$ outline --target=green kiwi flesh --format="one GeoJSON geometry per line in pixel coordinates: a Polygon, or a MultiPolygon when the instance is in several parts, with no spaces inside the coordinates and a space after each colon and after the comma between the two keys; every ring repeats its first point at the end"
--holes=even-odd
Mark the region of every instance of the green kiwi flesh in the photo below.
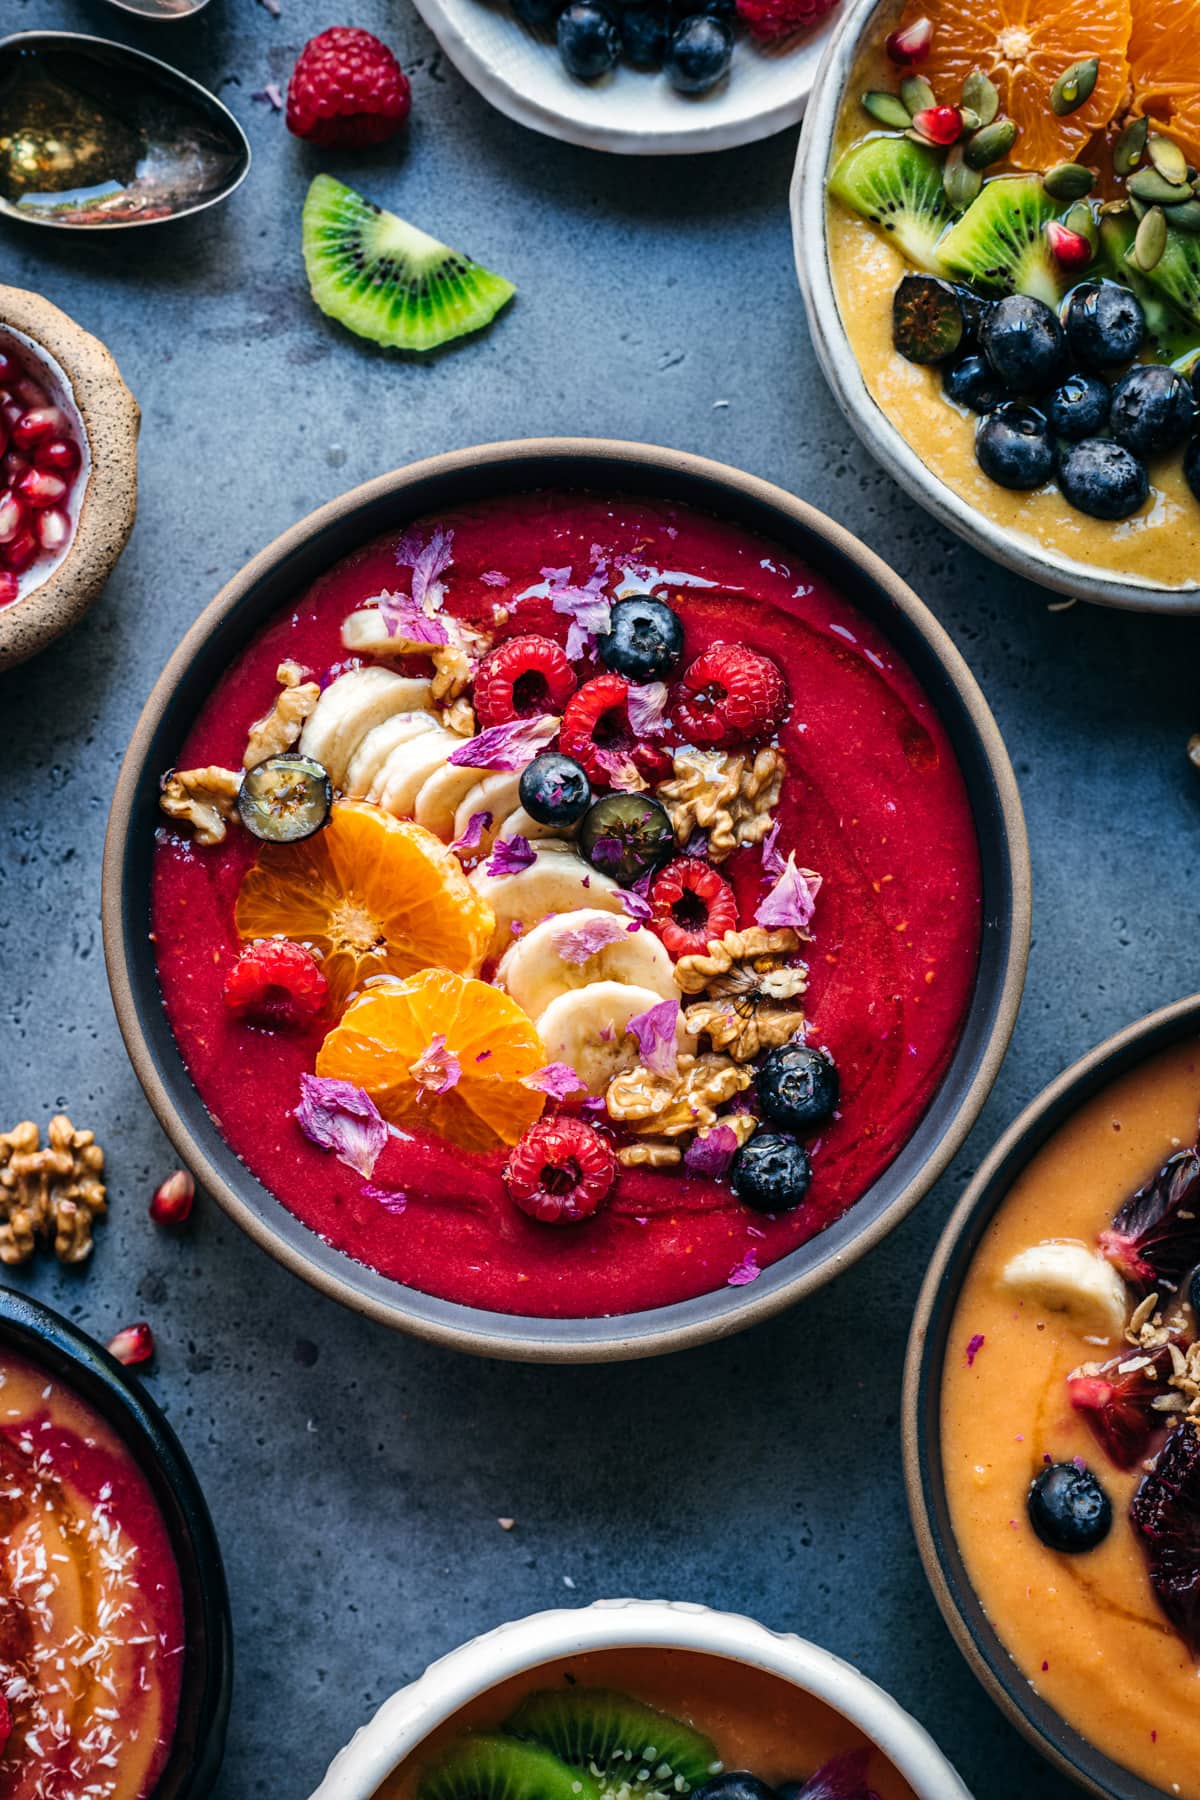
{"type": "Polygon", "coordinates": [[[319,173],[311,183],[303,210],[303,251],[312,297],[321,310],[350,330],[384,347],[428,351],[487,324],[514,294],[514,286],[327,175],[319,173]]]}
{"type": "Polygon", "coordinates": [[[1038,176],[993,177],[939,243],[937,252],[946,269],[989,292],[1000,294],[1022,293],[1056,306],[1062,290],[1062,281],[1048,244],[1044,227],[1060,210],[1038,176]]]}
{"type": "Polygon", "coordinates": [[[936,273],[942,268],[935,245],[952,215],[944,190],[941,160],[934,151],[903,137],[880,135],[865,139],[844,152],[828,180],[829,191],[845,205],[875,225],[894,241],[910,262],[936,273]]]}
{"type": "Polygon", "coordinates": [[[417,1800],[600,1800],[600,1789],[595,1779],[586,1770],[569,1767],[549,1750],[497,1734],[467,1735],[451,1744],[444,1755],[422,1773],[417,1790],[417,1800]]]}
{"type": "Polygon", "coordinates": [[[689,1726],[623,1694],[597,1687],[539,1691],[526,1697],[505,1727],[521,1739],[533,1739],[573,1766],[590,1771],[599,1781],[606,1796],[685,1795],[705,1782],[721,1765],[712,1741],[689,1726]]]}
{"type": "Polygon", "coordinates": [[[1190,234],[1171,229],[1168,233],[1166,250],[1152,270],[1144,271],[1144,278],[1161,295],[1180,312],[1192,327],[1200,329],[1200,239],[1190,234]]]}
{"type": "Polygon", "coordinates": [[[1191,325],[1128,259],[1136,233],[1136,222],[1130,212],[1105,215],[1100,221],[1100,254],[1106,271],[1113,279],[1130,288],[1142,305],[1149,333],[1154,340],[1160,357],[1173,362],[1193,351],[1200,339],[1200,320],[1191,325]]]}

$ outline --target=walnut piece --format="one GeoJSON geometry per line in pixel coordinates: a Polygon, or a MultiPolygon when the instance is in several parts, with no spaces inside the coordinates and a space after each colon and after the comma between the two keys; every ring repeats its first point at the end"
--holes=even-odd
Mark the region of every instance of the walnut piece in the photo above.
{"type": "Polygon", "coordinates": [[[674,1166],[682,1161],[682,1150],[678,1144],[659,1139],[641,1138],[620,1147],[617,1151],[617,1160],[622,1166],[629,1167],[643,1166],[654,1168],[674,1166]]]}
{"type": "Polygon", "coordinates": [[[182,771],[172,770],[164,779],[159,801],[160,809],[171,818],[192,825],[195,842],[208,846],[219,844],[225,840],[227,822],[236,817],[236,799],[241,782],[241,772],[210,765],[205,767],[182,771]]]}
{"type": "Polygon", "coordinates": [[[800,935],[791,928],[772,930],[753,926],[742,932],[730,932],[709,944],[707,954],[682,957],[675,967],[675,980],[685,994],[702,996],[683,1012],[688,1031],[708,1035],[714,1050],[726,1051],[738,1064],[750,1061],[762,1051],[786,1043],[804,1027],[804,1012],[792,1003],[807,989],[808,971],[803,963],[786,964],[785,958],[799,949],[800,935]]]}
{"type": "Polygon", "coordinates": [[[475,710],[466,696],[459,696],[441,711],[441,722],[445,728],[467,738],[474,737],[477,729],[475,710]]]}
{"type": "Polygon", "coordinates": [[[0,1134],[0,1262],[11,1266],[29,1261],[39,1242],[51,1246],[59,1260],[69,1264],[82,1261],[92,1252],[92,1221],[106,1212],[106,1190],[103,1180],[104,1154],[91,1131],[77,1130],[65,1115],[57,1115],[49,1121],[47,1146],[41,1149],[39,1128],[31,1121],[21,1122],[9,1132],[0,1134]]]}
{"type": "Polygon", "coordinates": [[[251,768],[270,757],[287,752],[295,745],[307,719],[317,704],[321,692],[319,682],[303,680],[304,670],[294,661],[288,660],[279,664],[276,677],[282,688],[271,709],[251,727],[243,759],[244,768],[251,768]]]}
{"type": "Polygon", "coordinates": [[[786,759],[781,751],[768,745],[755,754],[683,747],[674,754],[674,775],[656,789],[671,818],[678,845],[685,845],[697,827],[708,831],[708,854],[713,862],[723,862],[736,848],[760,842],[770,829],[786,771],[786,759]]]}
{"type": "Polygon", "coordinates": [[[674,1075],[659,1075],[640,1064],[615,1076],[606,1091],[606,1106],[610,1117],[626,1124],[635,1135],[671,1139],[690,1136],[723,1120],[716,1109],[751,1085],[751,1071],[737,1066],[728,1056],[712,1053],[696,1056],[686,1053],[680,1055],[674,1075]]]}

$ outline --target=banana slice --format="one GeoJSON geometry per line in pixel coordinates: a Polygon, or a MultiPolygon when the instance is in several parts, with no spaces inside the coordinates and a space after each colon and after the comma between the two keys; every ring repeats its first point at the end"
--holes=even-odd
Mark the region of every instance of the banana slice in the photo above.
{"type": "Polygon", "coordinates": [[[401,744],[422,733],[438,727],[437,716],[431,712],[418,711],[399,713],[372,728],[360,742],[350,759],[345,776],[344,791],[352,797],[365,798],[391,752],[401,744]]]}
{"type": "Polygon", "coordinates": [[[1108,1338],[1120,1336],[1125,1327],[1128,1308],[1125,1286],[1113,1265],[1080,1242],[1048,1241],[1022,1251],[1005,1265],[998,1283],[1004,1290],[1051,1312],[1066,1313],[1083,1334],[1108,1338]]]}
{"type": "Polygon", "coordinates": [[[609,877],[591,868],[572,848],[556,840],[540,840],[534,847],[534,861],[524,869],[512,875],[490,875],[485,861],[476,865],[468,877],[474,887],[493,907],[496,923],[489,955],[499,957],[510,947],[514,936],[523,934],[551,914],[570,913],[584,908],[612,912],[623,911],[619,887],[609,877]],[[520,928],[515,934],[512,929],[514,923],[520,928]]]}
{"type": "Polygon", "coordinates": [[[373,728],[396,713],[432,710],[431,685],[427,679],[401,676],[381,667],[373,666],[351,670],[334,680],[320,697],[301,734],[298,750],[322,763],[334,784],[341,788],[351,756],[364,736],[373,728]]]}
{"type": "Polygon", "coordinates": [[[455,735],[439,727],[401,744],[393,750],[374,781],[368,798],[395,817],[412,818],[417,793],[426,779],[444,764],[449,754],[462,741],[455,735]]]}
{"type": "Polygon", "coordinates": [[[481,776],[459,803],[454,820],[453,837],[457,839],[465,834],[472,816],[481,812],[490,813],[490,824],[484,828],[480,843],[481,850],[488,850],[500,834],[500,823],[517,808],[519,801],[519,774],[494,771],[481,776]]]}
{"type": "Polygon", "coordinates": [[[446,842],[453,840],[456,813],[464,795],[482,780],[486,771],[446,762],[426,779],[416,796],[414,814],[416,821],[446,842]]]}
{"type": "Polygon", "coordinates": [[[573,831],[575,827],[568,827],[545,825],[536,820],[519,805],[516,810],[503,819],[495,835],[506,840],[519,835],[530,841],[553,837],[564,830],[573,831]]]}
{"type": "Polygon", "coordinates": [[[599,921],[610,922],[612,915],[604,909],[590,907],[545,919],[515,941],[502,958],[494,979],[537,1022],[547,1007],[562,994],[599,982],[617,983],[655,992],[658,999],[679,998],[671,958],[656,935],[645,929],[624,933],[619,939],[606,943],[581,962],[565,957],[562,946],[568,935],[599,921]]]}
{"type": "MultiPolygon", "coordinates": [[[[590,1095],[602,1095],[615,1075],[635,1066],[641,1056],[637,1039],[627,1030],[630,1019],[661,1003],[663,996],[654,990],[612,981],[599,981],[557,996],[543,1012],[536,1023],[549,1061],[563,1061],[574,1069],[590,1095]]],[[[681,1013],[676,1030],[680,1052],[695,1052],[696,1040],[684,1027],[681,1013]]]]}

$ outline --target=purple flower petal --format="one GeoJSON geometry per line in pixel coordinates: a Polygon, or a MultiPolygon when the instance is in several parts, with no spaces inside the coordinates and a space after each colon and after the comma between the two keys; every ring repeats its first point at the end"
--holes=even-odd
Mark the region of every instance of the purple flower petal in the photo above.
{"type": "Polygon", "coordinates": [[[378,609],[387,627],[389,637],[405,643],[440,646],[449,643],[449,633],[443,621],[429,615],[409,595],[395,594],[385,590],[378,597],[378,609]]]}
{"type": "Polygon", "coordinates": [[[786,867],[783,857],[777,846],[780,829],[779,821],[775,821],[772,825],[761,845],[761,862],[763,873],[773,881],[783,875],[786,867]]]}
{"type": "Polygon", "coordinates": [[[379,1155],[388,1141],[388,1128],[370,1096],[350,1083],[303,1072],[300,1077],[301,1099],[294,1116],[305,1135],[320,1148],[331,1150],[343,1164],[369,1180],[379,1155]]]}
{"type": "Polygon", "coordinates": [[[279,111],[283,109],[284,103],[283,95],[277,83],[267,82],[262,89],[255,91],[251,94],[251,99],[256,102],[269,104],[274,111],[279,111]]]}
{"type": "Polygon", "coordinates": [[[631,727],[638,738],[660,735],[669,729],[670,722],[667,716],[669,695],[666,683],[659,682],[643,685],[630,684],[627,697],[627,712],[631,727]]]}
{"type": "Polygon", "coordinates": [[[677,1026],[681,1010],[677,1000],[667,999],[630,1019],[625,1029],[637,1039],[643,1065],[653,1073],[668,1075],[675,1072],[677,1065],[677,1026]]]}
{"type": "Polygon", "coordinates": [[[559,933],[554,940],[555,951],[561,959],[572,964],[582,964],[601,949],[625,938],[629,928],[618,915],[603,914],[578,926],[559,933]]]}
{"type": "Polygon", "coordinates": [[[755,1249],[750,1247],[740,1262],[736,1265],[727,1278],[727,1285],[737,1287],[746,1285],[758,1278],[762,1271],[758,1264],[755,1249]]]}
{"type": "Polygon", "coordinates": [[[475,849],[479,846],[483,831],[492,824],[492,813],[485,810],[470,815],[467,826],[462,835],[451,844],[450,849],[457,851],[467,851],[475,849]]]}
{"type": "Polygon", "coordinates": [[[805,932],[813,917],[817,895],[822,884],[821,876],[812,871],[797,869],[794,853],[789,856],[779,879],[759,904],[754,921],[764,928],[790,928],[805,932]]]}
{"type": "Polygon", "coordinates": [[[717,1178],[725,1174],[738,1147],[738,1139],[734,1131],[727,1125],[717,1123],[704,1135],[697,1135],[684,1153],[683,1163],[691,1173],[717,1178]]]}
{"type": "Polygon", "coordinates": [[[501,572],[494,570],[483,572],[481,579],[488,586],[499,587],[508,585],[508,577],[501,572]]]}
{"type": "Polygon", "coordinates": [[[397,544],[395,555],[398,564],[411,566],[411,596],[417,607],[429,615],[440,609],[445,597],[445,587],[440,578],[453,561],[453,532],[437,527],[427,543],[423,543],[419,533],[410,529],[397,544]]]}
{"type": "Polygon", "coordinates": [[[498,877],[515,875],[532,865],[536,858],[536,854],[528,839],[518,834],[507,840],[497,839],[485,866],[485,872],[490,876],[498,877]]]}
{"type": "Polygon", "coordinates": [[[523,767],[552,740],[558,731],[559,721],[554,715],[544,715],[534,718],[520,719],[486,729],[476,737],[466,741],[451,752],[447,760],[454,765],[494,769],[505,772],[515,772],[523,767]]]}
{"type": "Polygon", "coordinates": [[[553,611],[570,619],[565,654],[574,661],[593,654],[595,637],[609,630],[611,622],[611,604],[608,589],[608,563],[601,559],[594,548],[595,565],[591,577],[583,583],[572,582],[572,567],[542,569],[542,582],[516,597],[522,599],[536,595],[550,598],[553,611]]]}
{"type": "Polygon", "coordinates": [[[373,1200],[394,1216],[401,1216],[406,1210],[408,1198],[406,1191],[377,1187],[370,1183],[366,1183],[361,1190],[363,1197],[373,1200]]]}
{"type": "Polygon", "coordinates": [[[640,926],[649,922],[653,916],[653,911],[648,901],[638,892],[619,890],[618,897],[622,907],[628,916],[640,926]]]}
{"type": "Polygon", "coordinates": [[[549,1098],[561,1102],[583,1089],[585,1085],[571,1066],[561,1062],[553,1062],[521,1078],[522,1085],[545,1093],[549,1098]]]}
{"type": "Polygon", "coordinates": [[[686,856],[697,858],[703,858],[707,857],[709,845],[708,834],[702,827],[694,826],[683,848],[686,856]]]}
{"type": "Polygon", "coordinates": [[[966,1348],[966,1361],[968,1367],[972,1367],[979,1352],[985,1344],[985,1338],[983,1334],[976,1334],[969,1341],[966,1348]]]}
{"type": "Polygon", "coordinates": [[[447,1049],[445,1035],[440,1033],[434,1036],[427,1047],[409,1068],[409,1072],[420,1087],[436,1094],[442,1094],[456,1086],[461,1077],[461,1067],[458,1057],[447,1049]]]}
{"type": "Polygon", "coordinates": [[[797,1800],[879,1800],[878,1795],[867,1784],[867,1770],[872,1752],[869,1747],[861,1747],[841,1753],[817,1769],[797,1795],[797,1800]]]}

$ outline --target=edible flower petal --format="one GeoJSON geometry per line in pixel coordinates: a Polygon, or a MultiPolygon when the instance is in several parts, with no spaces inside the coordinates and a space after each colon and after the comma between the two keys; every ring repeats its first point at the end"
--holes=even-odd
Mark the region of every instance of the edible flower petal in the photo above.
{"type": "Polygon", "coordinates": [[[667,685],[661,681],[642,685],[630,684],[626,699],[626,708],[632,730],[639,738],[660,735],[669,729],[670,722],[667,716],[669,695],[667,685]]]}
{"type": "Polygon", "coordinates": [[[555,949],[560,959],[573,964],[582,964],[604,947],[621,940],[628,934],[630,928],[616,915],[606,914],[559,933],[555,940],[555,949]]]}
{"type": "Polygon", "coordinates": [[[553,739],[559,728],[559,718],[549,714],[531,718],[523,718],[488,728],[474,738],[467,740],[450,753],[447,761],[453,765],[495,769],[510,773],[520,770],[553,739]]]}
{"type": "Polygon", "coordinates": [[[419,533],[413,530],[406,532],[397,545],[395,554],[398,565],[411,565],[411,596],[417,607],[429,616],[441,609],[445,596],[445,584],[439,579],[453,561],[453,532],[439,528],[435,529],[428,543],[423,543],[419,533]]]}
{"type": "Polygon", "coordinates": [[[761,864],[764,875],[774,881],[784,874],[786,866],[782,855],[777,846],[780,829],[779,821],[775,821],[763,841],[761,848],[761,864]]]}
{"type": "Polygon", "coordinates": [[[451,844],[450,849],[457,851],[473,850],[479,846],[483,831],[492,824],[492,815],[490,811],[484,810],[470,815],[466,828],[462,835],[451,844]]]}
{"type": "Polygon", "coordinates": [[[859,1747],[836,1756],[822,1766],[811,1776],[797,1795],[795,1800],[880,1800],[877,1794],[867,1783],[867,1771],[872,1751],[867,1747],[859,1747]]]}
{"type": "Polygon", "coordinates": [[[805,931],[813,918],[817,895],[822,884],[822,877],[811,870],[797,868],[793,852],[775,884],[759,904],[755,917],[756,924],[769,929],[790,928],[805,931]]]}
{"type": "Polygon", "coordinates": [[[553,1062],[521,1078],[522,1085],[543,1092],[551,1099],[561,1102],[585,1087],[577,1073],[571,1066],[561,1062],[553,1062]]]}
{"type": "Polygon", "coordinates": [[[683,1160],[685,1166],[691,1173],[717,1178],[725,1174],[738,1147],[738,1137],[729,1125],[716,1124],[707,1133],[695,1137],[684,1153],[683,1160]]]}
{"type": "Polygon", "coordinates": [[[432,1093],[441,1094],[456,1086],[461,1076],[461,1067],[458,1057],[447,1049],[445,1035],[440,1033],[434,1036],[424,1051],[410,1066],[408,1071],[418,1085],[432,1093]]]}
{"type": "Polygon", "coordinates": [[[362,1196],[376,1202],[394,1216],[401,1216],[407,1208],[408,1197],[405,1191],[378,1187],[368,1181],[361,1189],[362,1196]]]}
{"type": "Polygon", "coordinates": [[[976,1333],[969,1341],[966,1347],[966,1361],[968,1367],[973,1367],[976,1357],[985,1344],[985,1335],[976,1333]]]}
{"type": "Polygon", "coordinates": [[[572,567],[541,569],[542,582],[523,592],[518,599],[536,596],[549,597],[554,611],[570,619],[565,650],[568,659],[574,660],[593,655],[596,636],[609,630],[611,623],[611,604],[607,589],[609,577],[607,562],[596,557],[591,577],[582,584],[572,582],[572,567]]]}
{"type": "Polygon", "coordinates": [[[515,875],[532,865],[536,858],[536,854],[528,839],[518,833],[510,839],[497,839],[485,866],[488,876],[499,877],[515,875]]]}
{"type": "Polygon", "coordinates": [[[413,597],[384,590],[378,597],[378,610],[387,627],[389,637],[406,644],[444,646],[449,642],[449,633],[446,626],[441,620],[427,614],[413,597]]]}
{"type": "Polygon", "coordinates": [[[740,1262],[736,1265],[727,1278],[727,1285],[737,1287],[746,1285],[758,1278],[762,1271],[758,1264],[755,1249],[751,1247],[740,1262]]]}
{"type": "Polygon", "coordinates": [[[627,1031],[637,1039],[642,1064],[653,1073],[667,1075],[673,1074],[677,1066],[677,1028],[680,1012],[679,1001],[667,999],[628,1020],[627,1031]]]}
{"type": "Polygon", "coordinates": [[[388,1127],[370,1097],[361,1089],[348,1082],[303,1072],[300,1077],[301,1099],[294,1115],[302,1131],[317,1146],[334,1152],[340,1162],[370,1180],[378,1157],[388,1140],[388,1127]]]}
{"type": "Polygon", "coordinates": [[[649,922],[653,915],[653,910],[647,899],[639,892],[620,890],[618,896],[621,905],[626,914],[639,926],[649,922]]]}

